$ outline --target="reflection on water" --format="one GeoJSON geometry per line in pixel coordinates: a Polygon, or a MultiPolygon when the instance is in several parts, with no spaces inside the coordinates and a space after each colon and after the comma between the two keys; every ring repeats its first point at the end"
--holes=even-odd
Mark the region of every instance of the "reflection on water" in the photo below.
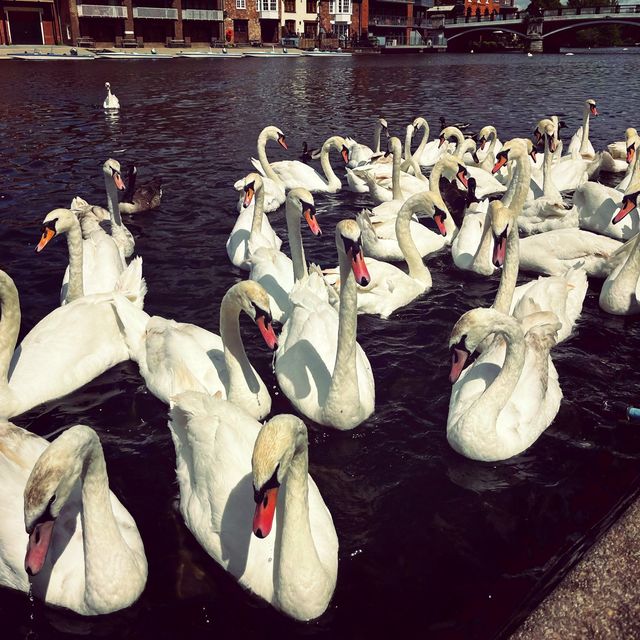
{"type": "MultiPolygon", "coordinates": [[[[328,612],[309,626],[292,622],[246,594],[204,553],[186,529],[176,507],[175,454],[166,424],[166,407],[147,392],[133,362],[120,365],[70,397],[37,409],[15,422],[40,434],[52,434],[72,423],[88,423],[98,431],[104,446],[112,487],[137,520],[149,559],[149,585],[133,608],[98,620],[86,620],[36,604],[35,621],[29,622],[30,604],[23,594],[0,592],[0,612],[7,637],[88,635],[113,638],[192,637],[214,633],[244,637],[269,630],[281,636],[376,637],[381,631],[420,629],[422,638],[494,638],[528,611],[560,571],[575,559],[638,485],[639,433],[602,411],[604,399],[635,402],[637,321],[605,315],[598,308],[599,283],[591,284],[576,335],[553,353],[565,398],[555,422],[530,450],[510,461],[483,465],[461,458],[450,449],[444,436],[449,397],[447,339],[454,322],[470,307],[490,304],[498,282],[455,270],[448,254],[429,257],[433,291],[385,321],[370,317],[359,318],[359,339],[372,364],[377,386],[376,415],[349,433],[310,428],[310,468],[332,513],[340,541],[339,585],[328,612]]],[[[595,97],[602,115],[591,123],[590,134],[596,148],[621,137],[632,121],[634,60],[608,57],[438,55],[313,59],[145,62],[100,61],[87,65],[41,65],[0,61],[0,135],[6,152],[0,175],[0,264],[15,280],[22,297],[22,335],[55,306],[66,259],[65,242],[53,243],[46,255],[33,253],[43,215],[79,195],[93,203],[105,203],[101,165],[108,156],[138,165],[140,182],[161,175],[164,189],[162,208],[127,221],[144,261],[148,311],[217,330],[219,304],[226,289],[245,275],[229,265],[224,246],[236,214],[233,182],[249,172],[259,130],[276,123],[286,133],[290,152],[269,146],[271,159],[297,158],[304,140],[314,147],[336,132],[370,144],[375,116],[384,115],[395,136],[418,114],[427,117],[436,136],[439,118],[470,121],[473,131],[494,122],[502,139],[529,135],[539,117],[560,111],[571,132],[579,126],[584,98],[595,97]],[[108,114],[101,108],[107,80],[122,103],[120,113],[108,114]]],[[[369,203],[365,194],[339,193],[315,198],[325,236],[306,242],[307,259],[325,266],[337,263],[331,227],[369,203]]],[[[251,360],[274,393],[274,412],[292,411],[277,389],[268,352],[245,317],[241,322],[251,360]]],[[[284,236],[284,215],[270,214],[274,227],[284,236]]]]}

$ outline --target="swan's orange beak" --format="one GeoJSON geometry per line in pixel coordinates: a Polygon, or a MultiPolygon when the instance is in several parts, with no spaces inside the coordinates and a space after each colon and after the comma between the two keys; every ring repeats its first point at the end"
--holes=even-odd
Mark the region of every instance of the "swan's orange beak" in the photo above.
{"type": "Polygon", "coordinates": [[[42,235],[40,240],[36,248],[36,252],[42,251],[45,247],[53,238],[56,234],[55,230],[49,227],[44,227],[42,231],[42,235]]]}
{"type": "Polygon", "coordinates": [[[438,148],[442,147],[445,143],[446,141],[444,136],[442,134],[439,138],[439,143],[438,148]]]}
{"type": "Polygon", "coordinates": [[[507,155],[502,153],[498,153],[497,160],[492,170],[492,174],[496,174],[507,162],[507,155]]]}
{"type": "Polygon", "coordinates": [[[255,191],[254,191],[253,182],[251,185],[247,185],[244,190],[243,208],[247,208],[250,204],[253,198],[255,191]]]}
{"type": "Polygon", "coordinates": [[[467,190],[468,188],[468,175],[466,169],[466,168],[461,165],[460,164],[456,177],[467,190]]]}
{"type": "Polygon", "coordinates": [[[278,345],[277,338],[272,325],[270,321],[264,316],[260,316],[256,319],[256,323],[259,329],[261,334],[267,345],[271,350],[276,350],[278,345]]]}
{"type": "Polygon", "coordinates": [[[636,206],[636,200],[631,196],[629,196],[624,198],[621,209],[618,212],[612,219],[612,224],[617,224],[627,216],[636,206]]]}
{"type": "Polygon", "coordinates": [[[285,138],[284,134],[280,134],[278,138],[278,143],[286,150],[288,150],[288,146],[285,140],[285,138]]]}
{"type": "Polygon", "coordinates": [[[125,185],[123,181],[119,172],[114,172],[113,175],[113,179],[116,186],[118,190],[125,190],[125,185]]]}
{"type": "Polygon", "coordinates": [[[458,347],[453,347],[451,351],[452,353],[452,359],[449,380],[451,384],[455,383],[461,375],[467,361],[469,354],[466,349],[458,347]]]}
{"type": "Polygon", "coordinates": [[[305,204],[303,214],[306,221],[313,234],[317,236],[323,235],[322,234],[321,228],[320,228],[315,215],[315,208],[311,205],[305,204]]]}
{"type": "Polygon", "coordinates": [[[506,255],[506,247],[507,241],[508,229],[504,229],[506,230],[498,237],[494,237],[494,244],[493,259],[492,259],[494,266],[499,267],[503,267],[506,255]]]}
{"type": "Polygon", "coordinates": [[[445,228],[444,221],[446,218],[446,214],[443,210],[436,208],[433,218],[441,235],[446,237],[447,233],[446,226],[445,228]]]}
{"type": "Polygon", "coordinates": [[[253,533],[259,538],[264,538],[270,534],[273,523],[277,501],[278,491],[278,487],[274,487],[264,491],[261,501],[257,503],[253,520],[253,533]]]}
{"type": "Polygon", "coordinates": [[[55,520],[49,520],[40,523],[35,526],[29,537],[24,564],[26,572],[31,576],[36,575],[41,571],[44,565],[52,536],[55,520]]]}
{"type": "Polygon", "coordinates": [[[591,115],[595,117],[599,115],[596,105],[590,105],[590,109],[591,115]]]}
{"type": "Polygon", "coordinates": [[[353,251],[350,251],[351,255],[352,267],[356,282],[362,286],[366,286],[371,282],[371,278],[367,268],[362,250],[358,249],[354,256],[353,251]]]}
{"type": "Polygon", "coordinates": [[[634,158],[635,154],[635,144],[633,143],[627,147],[626,158],[627,164],[631,164],[634,158]]]}
{"type": "Polygon", "coordinates": [[[343,146],[341,151],[341,155],[343,160],[345,164],[348,164],[349,160],[349,153],[348,149],[344,146],[343,146]]]}

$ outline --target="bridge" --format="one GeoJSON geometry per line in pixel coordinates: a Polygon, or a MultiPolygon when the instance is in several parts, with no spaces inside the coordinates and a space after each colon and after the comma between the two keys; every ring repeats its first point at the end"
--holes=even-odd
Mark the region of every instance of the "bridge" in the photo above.
{"type": "MultiPolygon", "coordinates": [[[[447,42],[471,33],[497,30],[514,33],[529,40],[528,51],[542,52],[544,40],[565,30],[615,24],[640,26],[640,5],[619,5],[611,6],[587,7],[572,9],[566,7],[545,11],[539,16],[530,16],[524,11],[512,15],[472,16],[462,16],[444,19],[441,23],[447,42]]],[[[432,20],[432,26],[436,26],[436,20],[432,20]]]]}

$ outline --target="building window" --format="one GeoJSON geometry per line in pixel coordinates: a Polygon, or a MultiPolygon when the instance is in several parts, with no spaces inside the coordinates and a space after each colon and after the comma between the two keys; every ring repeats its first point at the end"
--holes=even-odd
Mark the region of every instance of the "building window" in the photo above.
{"type": "Polygon", "coordinates": [[[246,0],[236,0],[236,9],[246,9],[246,0]]]}
{"type": "Polygon", "coordinates": [[[304,36],[307,38],[315,38],[317,35],[317,24],[314,20],[314,22],[304,21],[304,36]]]}
{"type": "Polygon", "coordinates": [[[256,0],[256,6],[258,12],[266,11],[277,12],[277,0],[256,0]]]}
{"type": "Polygon", "coordinates": [[[329,12],[332,14],[352,14],[352,9],[351,0],[331,0],[330,3],[329,12]]]}
{"type": "Polygon", "coordinates": [[[285,0],[284,3],[284,12],[287,13],[295,13],[295,0],[285,0]]]}
{"type": "Polygon", "coordinates": [[[292,37],[296,35],[296,21],[294,20],[285,20],[285,37],[292,37]]]}
{"type": "Polygon", "coordinates": [[[317,9],[317,4],[316,0],[306,0],[306,13],[316,13],[317,9]]]}

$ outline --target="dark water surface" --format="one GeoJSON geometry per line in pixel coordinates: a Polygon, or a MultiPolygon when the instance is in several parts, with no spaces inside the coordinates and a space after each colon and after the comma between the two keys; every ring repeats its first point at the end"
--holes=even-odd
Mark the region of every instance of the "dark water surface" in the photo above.
{"type": "MultiPolygon", "coordinates": [[[[292,622],[240,589],[195,542],[177,510],[174,450],[166,424],[166,407],[147,392],[133,362],[120,365],[78,392],[14,420],[41,435],[55,434],[71,423],[85,422],[97,430],[103,442],[112,488],[135,517],[145,543],[149,566],[148,586],[137,604],[127,611],[92,620],[29,603],[26,595],[0,590],[1,638],[66,638],[73,634],[110,638],[282,637],[375,638],[391,634],[440,640],[497,638],[508,633],[560,578],[639,490],[640,432],[602,409],[605,399],[637,403],[638,321],[603,314],[598,307],[599,282],[591,282],[576,334],[552,353],[565,395],[557,418],[531,449],[507,462],[480,464],[456,455],[447,444],[445,430],[450,390],[448,335],[459,315],[473,307],[491,304],[498,278],[484,279],[456,270],[447,252],[428,259],[434,282],[432,291],[386,321],[361,316],[358,337],[372,364],[377,386],[376,415],[351,433],[310,426],[310,469],[332,513],[340,542],[339,584],[324,617],[307,625],[292,622]]],[[[595,148],[622,137],[626,126],[635,126],[637,63],[632,56],[441,56],[274,60],[193,60],[40,64],[0,60],[0,265],[17,281],[23,312],[21,336],[55,306],[67,257],[66,243],[60,239],[42,254],[32,252],[45,214],[78,194],[93,202],[105,202],[101,165],[108,156],[138,164],[140,182],[157,173],[164,178],[165,192],[161,209],[129,220],[149,288],[145,310],[217,331],[219,302],[229,286],[245,276],[229,264],[224,245],[235,218],[233,182],[249,172],[259,130],[274,123],[286,132],[291,152],[268,146],[271,159],[296,158],[304,140],[315,146],[332,134],[351,135],[369,144],[375,115],[385,115],[393,135],[401,135],[410,119],[423,114],[438,134],[438,116],[471,122],[474,130],[493,122],[503,140],[530,134],[540,116],[563,112],[571,133],[580,123],[583,100],[594,97],[602,115],[590,125],[595,148]],[[100,107],[107,79],[123,105],[119,116],[107,117],[100,107]]],[[[327,266],[336,264],[333,226],[368,203],[367,197],[346,192],[315,197],[325,235],[319,240],[305,236],[307,258],[327,266]]],[[[276,387],[269,354],[246,317],[241,321],[249,355],[268,385],[276,387]]],[[[274,398],[274,412],[292,410],[280,394],[274,398]]],[[[284,238],[284,215],[270,215],[284,238]]]]}

